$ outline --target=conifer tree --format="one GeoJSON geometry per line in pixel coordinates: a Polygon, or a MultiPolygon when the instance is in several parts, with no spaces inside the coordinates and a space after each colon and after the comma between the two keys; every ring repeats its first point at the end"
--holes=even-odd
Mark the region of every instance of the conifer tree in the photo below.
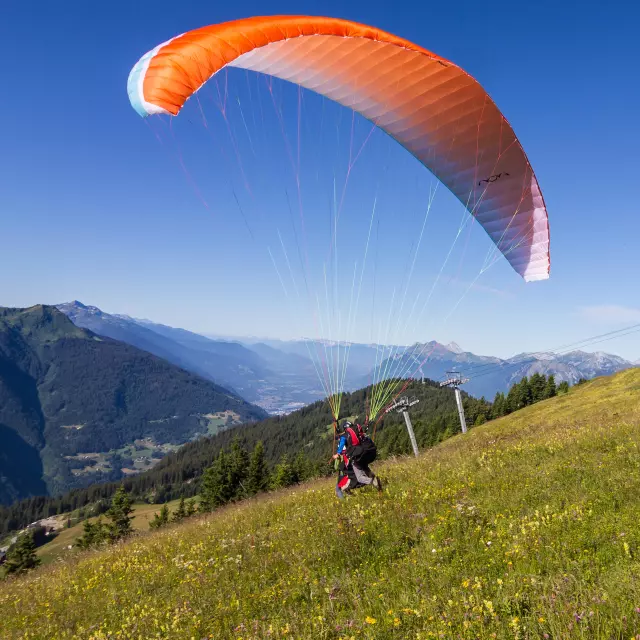
{"type": "Polygon", "coordinates": [[[297,455],[292,464],[293,482],[299,483],[307,480],[312,477],[313,471],[309,460],[303,451],[300,451],[297,455]]]}
{"type": "Polygon", "coordinates": [[[549,375],[545,386],[544,393],[544,400],[556,396],[557,390],[554,377],[553,375],[549,375]]]}
{"type": "Polygon", "coordinates": [[[182,520],[187,517],[187,513],[186,508],[184,496],[182,496],[179,504],[177,508],[174,512],[171,519],[174,522],[178,522],[182,520]]]}
{"type": "Polygon", "coordinates": [[[165,503],[162,508],[160,512],[155,512],[153,520],[149,523],[149,527],[153,529],[162,527],[168,524],[170,515],[169,509],[167,504],[165,503]]]}
{"type": "Polygon", "coordinates": [[[161,526],[168,524],[170,520],[170,511],[168,505],[168,504],[165,503],[162,507],[160,513],[161,526]]]}
{"type": "Polygon", "coordinates": [[[528,406],[533,403],[532,396],[532,391],[528,379],[525,375],[520,382],[519,387],[519,404],[518,408],[522,408],[528,406]]]}
{"type": "Polygon", "coordinates": [[[536,372],[531,377],[529,383],[531,391],[531,401],[534,403],[539,401],[545,398],[545,393],[546,385],[547,381],[545,376],[540,374],[536,372]]]}
{"type": "Polygon", "coordinates": [[[115,541],[130,535],[133,531],[131,523],[134,517],[130,515],[133,511],[131,498],[125,490],[122,484],[116,492],[113,497],[111,506],[105,515],[112,521],[107,525],[111,541],[115,541]]]}
{"type": "Polygon", "coordinates": [[[294,477],[293,467],[289,461],[288,456],[285,454],[275,468],[271,482],[271,486],[275,489],[289,486],[294,483],[295,478],[294,477]]]}
{"type": "Polygon", "coordinates": [[[268,488],[269,476],[267,465],[265,460],[264,447],[262,441],[259,441],[252,452],[248,471],[247,484],[247,490],[249,495],[254,495],[257,493],[264,491],[268,488]]]}
{"type": "Polygon", "coordinates": [[[475,400],[471,398],[467,398],[467,401],[471,403],[472,407],[472,411],[470,413],[471,416],[475,416],[474,421],[474,425],[480,425],[485,423],[490,414],[491,408],[489,404],[483,396],[479,400],[475,400]]]}
{"type": "Polygon", "coordinates": [[[239,438],[236,436],[233,441],[231,447],[229,466],[230,478],[230,482],[233,489],[233,497],[243,498],[248,494],[246,486],[246,480],[248,472],[249,462],[249,457],[247,452],[240,442],[239,438]]]}
{"type": "Polygon", "coordinates": [[[198,509],[195,498],[192,498],[187,501],[186,506],[186,517],[190,517],[196,513],[198,509]]]}
{"type": "Polygon", "coordinates": [[[7,574],[24,572],[36,567],[40,564],[40,559],[36,554],[36,548],[32,532],[28,532],[19,536],[17,541],[13,547],[11,547],[7,555],[5,566],[5,571],[7,574]]]}
{"type": "Polygon", "coordinates": [[[506,415],[506,403],[505,396],[503,392],[497,392],[494,401],[491,413],[492,418],[495,419],[506,415]]]}
{"type": "Polygon", "coordinates": [[[560,394],[564,394],[568,393],[569,389],[569,383],[566,381],[562,381],[558,384],[557,389],[557,393],[560,394]]]}
{"type": "Polygon", "coordinates": [[[221,450],[218,457],[210,467],[204,472],[202,480],[200,510],[204,512],[209,512],[217,507],[225,504],[230,501],[234,493],[234,488],[232,482],[230,461],[228,456],[223,449],[221,450]]]}
{"type": "Polygon", "coordinates": [[[520,398],[519,385],[516,383],[511,386],[506,397],[505,404],[505,415],[509,414],[515,411],[519,408],[520,398]]]}
{"type": "Polygon", "coordinates": [[[108,532],[106,526],[101,517],[100,517],[95,521],[85,520],[83,524],[83,535],[76,541],[76,545],[81,548],[86,549],[106,541],[108,532]]]}

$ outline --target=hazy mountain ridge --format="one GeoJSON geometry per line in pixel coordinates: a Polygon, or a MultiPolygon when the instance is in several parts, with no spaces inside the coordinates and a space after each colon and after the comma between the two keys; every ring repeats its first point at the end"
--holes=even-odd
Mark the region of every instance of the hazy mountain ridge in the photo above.
{"type": "Polygon", "coordinates": [[[304,340],[283,340],[252,337],[244,338],[209,338],[195,333],[125,316],[105,314],[95,307],[86,307],[77,302],[59,306],[80,326],[85,326],[102,335],[110,335],[161,356],[237,392],[243,397],[274,413],[284,413],[321,398],[325,395],[313,364],[337,358],[337,349],[344,358],[345,345],[349,343],[349,358],[344,389],[350,391],[372,384],[376,369],[378,374],[425,377],[441,381],[449,370],[457,370],[471,379],[464,387],[473,396],[492,398],[497,391],[507,391],[513,382],[536,372],[557,377],[557,382],[565,380],[573,384],[580,379],[610,374],[639,364],[603,352],[589,353],[577,351],[561,355],[552,352],[522,353],[509,358],[480,355],[467,351],[454,342],[445,345],[435,341],[408,346],[304,340]],[[123,332],[126,327],[132,331],[128,337],[123,332]]]}
{"type": "Polygon", "coordinates": [[[236,393],[248,401],[254,403],[270,412],[279,412],[285,407],[297,408],[324,396],[311,361],[306,358],[300,359],[261,343],[246,345],[236,341],[212,339],[193,332],[127,316],[106,313],[97,308],[75,301],[58,305],[59,309],[77,325],[91,330],[100,335],[114,338],[150,352],[187,370],[198,374],[236,393]]]}
{"type": "Polygon", "coordinates": [[[433,341],[422,345],[410,347],[404,352],[399,352],[389,366],[385,360],[381,366],[382,370],[405,372],[405,375],[424,376],[434,379],[443,379],[447,371],[456,370],[469,379],[463,388],[476,397],[484,396],[491,399],[499,391],[505,392],[515,382],[526,376],[536,373],[555,376],[557,382],[566,381],[573,385],[582,378],[590,379],[599,376],[612,374],[638,365],[616,355],[601,352],[589,353],[577,350],[564,354],[557,354],[550,352],[522,353],[507,359],[489,356],[481,356],[465,351],[454,352],[439,343],[433,341]]]}
{"type": "Polygon", "coordinates": [[[254,354],[238,343],[210,340],[197,334],[144,320],[137,320],[128,316],[106,313],[96,307],[85,305],[78,301],[57,305],[58,309],[67,315],[77,326],[88,329],[100,335],[126,342],[204,376],[221,385],[231,387],[231,383],[240,368],[253,373],[253,369],[257,368],[256,377],[263,373],[259,369],[261,364],[254,354]],[[211,367],[211,363],[206,359],[209,354],[216,355],[215,367],[211,367]]]}

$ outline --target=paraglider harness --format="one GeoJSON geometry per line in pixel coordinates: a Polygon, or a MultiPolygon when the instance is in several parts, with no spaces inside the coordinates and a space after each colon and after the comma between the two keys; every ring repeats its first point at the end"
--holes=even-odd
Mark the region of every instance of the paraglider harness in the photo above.
{"type": "Polygon", "coordinates": [[[366,425],[364,427],[358,423],[354,424],[347,422],[340,436],[346,436],[346,446],[344,452],[339,452],[342,456],[345,467],[349,466],[350,462],[354,462],[359,466],[367,466],[373,462],[377,456],[377,449],[375,444],[366,431],[366,425]]]}
{"type": "Polygon", "coordinates": [[[340,438],[345,437],[345,447],[338,453],[339,457],[335,461],[335,467],[338,472],[338,478],[337,491],[344,489],[349,491],[364,485],[358,481],[354,468],[354,464],[365,469],[376,459],[377,453],[376,446],[366,432],[366,424],[364,429],[360,424],[354,424],[347,422],[340,434],[340,438]],[[345,480],[348,476],[349,481],[345,480]]]}
{"type": "Polygon", "coordinates": [[[363,427],[359,424],[348,424],[345,428],[345,433],[347,436],[347,445],[345,453],[348,460],[354,462],[360,466],[367,466],[373,462],[377,456],[377,449],[375,444],[368,435],[363,427]]]}

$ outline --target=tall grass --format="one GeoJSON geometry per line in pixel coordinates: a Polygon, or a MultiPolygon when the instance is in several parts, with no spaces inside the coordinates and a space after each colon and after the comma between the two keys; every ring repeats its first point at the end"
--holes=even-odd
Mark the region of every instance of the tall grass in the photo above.
{"type": "Polygon", "coordinates": [[[117,638],[236,639],[265,638],[318,639],[359,638],[633,638],[640,633],[640,371],[633,370],[598,380],[447,441],[417,459],[380,464],[378,470],[388,483],[383,496],[367,489],[341,503],[335,499],[331,482],[321,481],[226,508],[211,515],[40,570],[27,577],[0,584],[1,638],[117,638]]]}

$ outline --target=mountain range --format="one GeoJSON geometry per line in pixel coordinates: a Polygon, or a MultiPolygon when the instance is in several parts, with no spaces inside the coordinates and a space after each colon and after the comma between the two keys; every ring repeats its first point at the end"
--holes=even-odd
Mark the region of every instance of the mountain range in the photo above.
{"type": "Polygon", "coordinates": [[[163,455],[190,440],[232,425],[265,417],[264,411],[214,383],[131,345],[110,339],[74,325],[69,318],[54,307],[39,305],[26,309],[0,308],[0,503],[6,503],[28,495],[53,494],[101,480],[111,480],[149,468],[163,455]]]}
{"type": "Polygon", "coordinates": [[[566,381],[573,385],[582,378],[589,379],[604,375],[609,375],[637,365],[618,356],[601,352],[590,353],[578,350],[562,354],[541,352],[537,353],[522,353],[507,359],[489,356],[481,356],[460,350],[455,352],[436,342],[430,342],[425,344],[414,346],[384,361],[380,368],[385,371],[404,371],[416,376],[424,376],[434,379],[444,379],[449,371],[456,371],[468,379],[463,388],[472,396],[492,399],[497,392],[506,392],[513,383],[535,373],[554,376],[557,382],[566,381]]]}
{"type": "MultiPolygon", "coordinates": [[[[232,426],[265,418],[268,412],[285,414],[325,397],[308,350],[318,348],[331,359],[345,344],[268,340],[240,342],[210,338],[181,329],[103,312],[75,301],[55,307],[40,305],[26,309],[0,308],[0,505],[30,495],[53,494],[150,470],[160,458],[202,435],[214,435],[232,426]],[[263,408],[247,402],[247,398],[259,401],[263,408]]],[[[470,395],[490,397],[524,376],[537,372],[572,382],[633,367],[633,363],[609,354],[576,351],[562,355],[551,353],[521,354],[509,359],[475,355],[454,344],[444,345],[434,341],[409,348],[362,344],[349,344],[350,356],[346,390],[364,389],[379,372],[411,374],[438,380],[454,369],[470,379],[463,387],[470,395]]]]}
{"type": "Polygon", "coordinates": [[[236,341],[211,339],[196,333],[122,315],[108,314],[96,307],[75,301],[58,305],[58,309],[68,316],[77,326],[88,329],[99,335],[125,342],[155,355],[224,387],[272,413],[282,413],[292,411],[324,396],[312,362],[295,348],[291,350],[279,349],[264,343],[245,345],[236,341]]]}
{"type": "MultiPolygon", "coordinates": [[[[244,398],[273,414],[283,414],[326,396],[313,365],[319,358],[337,361],[338,351],[343,358],[346,345],[323,341],[299,340],[284,341],[261,338],[236,338],[208,337],[195,333],[121,315],[112,315],[77,301],[57,306],[77,325],[91,330],[98,334],[123,341],[150,352],[236,392],[244,398]]],[[[573,351],[565,354],[545,353],[522,353],[506,359],[467,352],[454,342],[445,345],[432,341],[407,347],[403,346],[351,343],[344,388],[349,391],[366,387],[375,379],[396,375],[444,379],[448,371],[456,370],[469,379],[464,388],[471,396],[492,398],[499,391],[505,392],[515,381],[538,372],[572,384],[581,379],[611,374],[637,365],[618,356],[600,352],[573,351]]]]}

